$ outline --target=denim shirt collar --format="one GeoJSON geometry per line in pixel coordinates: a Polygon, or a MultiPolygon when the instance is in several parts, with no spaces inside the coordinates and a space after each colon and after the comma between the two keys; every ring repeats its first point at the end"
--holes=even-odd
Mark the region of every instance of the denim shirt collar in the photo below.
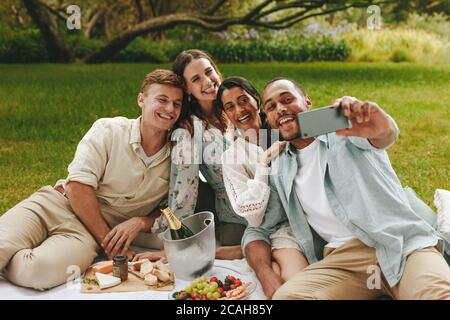
{"type": "MultiPolygon", "coordinates": [[[[291,156],[296,156],[297,152],[297,149],[293,146],[291,142],[288,142],[287,146],[284,151],[284,153],[288,156],[293,157],[291,156]]],[[[317,137],[315,138],[318,140],[328,149],[330,148],[329,138],[328,135],[330,134],[324,134],[317,137]]]]}

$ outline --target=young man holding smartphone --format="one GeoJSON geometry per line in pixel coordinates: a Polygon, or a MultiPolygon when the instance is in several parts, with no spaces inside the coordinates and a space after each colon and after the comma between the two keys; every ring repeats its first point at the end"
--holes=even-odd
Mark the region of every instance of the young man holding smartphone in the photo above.
{"type": "Polygon", "coordinates": [[[344,97],[335,101],[333,107],[342,108],[345,116],[351,121],[352,128],[312,138],[300,139],[296,114],[311,109],[311,102],[298,84],[283,78],[273,80],[266,85],[263,98],[263,109],[272,128],[279,130],[282,137],[289,142],[284,151],[272,163],[279,173],[273,176],[273,190],[277,192],[285,212],[267,211],[261,227],[248,227],[244,235],[243,248],[250,266],[255,270],[267,297],[277,299],[371,299],[386,295],[396,299],[450,299],[450,269],[440,252],[436,248],[440,239],[435,230],[415,213],[390,163],[385,149],[395,142],[398,132],[395,122],[376,103],[364,102],[352,97],[344,97]],[[286,218],[290,223],[292,230],[310,265],[284,284],[271,268],[270,257],[269,234],[286,218]],[[316,233],[327,243],[323,251],[325,258],[318,261],[317,249],[319,241],[316,233]]]}

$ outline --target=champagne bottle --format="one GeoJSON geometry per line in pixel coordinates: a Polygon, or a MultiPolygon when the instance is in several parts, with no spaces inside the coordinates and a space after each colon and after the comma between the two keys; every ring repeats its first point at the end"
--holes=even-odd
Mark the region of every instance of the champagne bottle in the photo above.
{"type": "Polygon", "coordinates": [[[170,208],[170,207],[167,206],[167,202],[162,202],[164,203],[161,203],[159,208],[164,216],[167,220],[169,225],[170,231],[171,236],[172,240],[178,240],[190,237],[194,235],[194,233],[184,224],[177,218],[170,208]]]}

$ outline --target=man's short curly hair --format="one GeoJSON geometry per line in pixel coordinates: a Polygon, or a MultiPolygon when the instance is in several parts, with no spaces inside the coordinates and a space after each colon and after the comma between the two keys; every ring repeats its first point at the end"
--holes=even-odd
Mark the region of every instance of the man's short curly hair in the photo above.
{"type": "Polygon", "coordinates": [[[140,90],[141,93],[146,94],[147,88],[153,84],[164,84],[172,86],[176,88],[181,88],[179,89],[184,90],[184,82],[182,78],[173,72],[169,70],[160,69],[156,69],[146,75],[142,83],[140,90]]]}

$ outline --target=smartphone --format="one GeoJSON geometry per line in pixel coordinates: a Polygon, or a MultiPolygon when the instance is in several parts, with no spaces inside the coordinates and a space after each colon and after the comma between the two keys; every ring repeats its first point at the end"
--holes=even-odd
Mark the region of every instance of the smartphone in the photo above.
{"type": "Polygon", "coordinates": [[[351,128],[351,123],[343,113],[341,108],[336,108],[332,106],[327,106],[320,108],[316,109],[306,112],[302,112],[297,114],[297,120],[299,125],[300,131],[300,137],[303,139],[314,137],[324,134],[347,128],[351,128]]]}

